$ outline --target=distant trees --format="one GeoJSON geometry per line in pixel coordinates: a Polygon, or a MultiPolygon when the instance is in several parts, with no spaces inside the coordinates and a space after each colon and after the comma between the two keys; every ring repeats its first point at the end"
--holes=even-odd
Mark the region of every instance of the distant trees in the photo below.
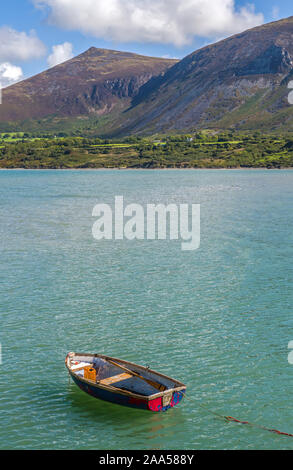
{"type": "Polygon", "coordinates": [[[265,135],[258,132],[253,134],[228,131],[216,133],[209,131],[195,131],[194,133],[178,135],[147,137],[132,136],[121,139],[104,139],[94,136],[68,134],[60,131],[57,135],[48,137],[46,133],[40,132],[38,137],[34,134],[28,132],[6,133],[0,135],[0,167],[49,168],[84,168],[107,167],[178,168],[218,168],[251,167],[278,168],[286,166],[293,166],[293,135],[289,133],[285,136],[265,135]]]}

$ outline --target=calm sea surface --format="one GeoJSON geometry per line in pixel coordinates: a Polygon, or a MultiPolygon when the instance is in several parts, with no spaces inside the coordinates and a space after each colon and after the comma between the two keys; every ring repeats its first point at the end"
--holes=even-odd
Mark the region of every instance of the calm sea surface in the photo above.
{"type": "Polygon", "coordinates": [[[17,449],[293,449],[293,439],[276,435],[256,428],[225,422],[200,406],[204,405],[215,412],[293,433],[292,387],[293,383],[293,365],[288,364],[288,342],[293,339],[293,171],[233,170],[161,170],[25,171],[0,171],[0,300],[2,359],[0,370],[0,448],[17,449]],[[100,352],[150,366],[187,384],[187,398],[177,407],[161,414],[130,409],[93,399],[69,382],[63,359],[68,351],[100,352]],[[92,208],[99,202],[113,204],[115,195],[124,195],[125,203],[201,203],[201,248],[195,251],[182,251],[180,241],[95,241],[92,236],[92,208]]]}

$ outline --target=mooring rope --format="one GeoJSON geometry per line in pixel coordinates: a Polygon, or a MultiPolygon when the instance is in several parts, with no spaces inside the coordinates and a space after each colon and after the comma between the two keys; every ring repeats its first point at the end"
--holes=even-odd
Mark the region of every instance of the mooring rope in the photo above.
{"type": "Polygon", "coordinates": [[[228,421],[230,421],[235,422],[240,424],[244,424],[261,429],[267,431],[280,435],[286,436],[289,437],[293,437],[293,434],[280,431],[279,430],[270,428],[260,425],[246,421],[242,421],[235,418],[231,416],[224,416],[224,418],[228,421]]]}
{"type": "MultiPolygon", "coordinates": [[[[212,410],[206,406],[198,402],[198,406],[204,409],[211,414],[219,418],[223,419],[227,422],[234,422],[240,424],[246,425],[260,429],[273,433],[289,437],[293,437],[293,434],[280,431],[276,429],[271,428],[246,421],[239,420],[231,416],[228,416],[222,415],[212,410]]],[[[184,392],[183,393],[184,397],[188,399],[189,399],[184,392]]]]}

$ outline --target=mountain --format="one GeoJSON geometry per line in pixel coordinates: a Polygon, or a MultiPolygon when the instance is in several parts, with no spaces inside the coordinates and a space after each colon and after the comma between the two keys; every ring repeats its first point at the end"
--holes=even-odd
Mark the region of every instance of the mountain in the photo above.
{"type": "Polygon", "coordinates": [[[225,129],[225,128],[270,130],[277,129],[293,129],[293,106],[288,104],[288,82],[293,79],[293,17],[261,26],[260,26],[203,48],[189,55],[168,69],[164,76],[153,79],[141,87],[138,94],[133,99],[132,106],[124,115],[122,126],[117,126],[116,132],[125,134],[134,133],[177,132],[197,128],[225,129]]]}
{"type": "Polygon", "coordinates": [[[31,119],[39,119],[51,116],[65,117],[80,116],[92,114],[99,116],[111,113],[114,110],[121,111],[129,106],[132,98],[137,94],[140,87],[154,76],[163,74],[167,68],[174,64],[176,60],[147,57],[131,53],[93,48],[74,58],[26,80],[11,86],[3,90],[2,104],[0,108],[0,121],[21,121],[31,119]]]}
{"type": "Polygon", "coordinates": [[[20,130],[25,120],[40,120],[39,126],[44,125],[42,119],[50,116],[67,119],[94,116],[98,122],[94,132],[109,136],[179,132],[183,132],[200,128],[281,131],[293,130],[293,106],[288,103],[288,84],[293,78],[293,16],[286,19],[263,25],[249,30],[195,51],[180,61],[147,57],[129,53],[92,48],[79,56],[38,75],[3,90],[3,103],[0,107],[0,122],[21,121],[20,130]]]}

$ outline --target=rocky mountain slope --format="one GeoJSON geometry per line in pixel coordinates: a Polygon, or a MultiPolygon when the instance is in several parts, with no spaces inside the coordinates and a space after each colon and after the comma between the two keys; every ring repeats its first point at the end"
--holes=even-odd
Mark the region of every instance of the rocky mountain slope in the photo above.
{"type": "Polygon", "coordinates": [[[88,51],[66,62],[52,68],[31,78],[4,89],[2,103],[0,107],[0,121],[14,121],[30,119],[38,119],[53,115],[60,117],[79,116],[92,114],[99,115],[107,114],[117,108],[121,111],[129,106],[131,100],[138,92],[141,86],[154,76],[164,73],[168,67],[174,64],[176,60],[153,58],[125,52],[121,52],[94,48],[90,48],[88,51]]]}
{"type": "Polygon", "coordinates": [[[287,19],[260,26],[201,49],[189,55],[169,69],[164,76],[152,80],[141,87],[138,94],[133,100],[132,108],[124,114],[124,121],[118,132],[127,133],[145,133],[179,131],[197,128],[275,129],[280,128],[293,129],[293,106],[288,104],[288,82],[293,79],[293,16],[287,19]]]}

